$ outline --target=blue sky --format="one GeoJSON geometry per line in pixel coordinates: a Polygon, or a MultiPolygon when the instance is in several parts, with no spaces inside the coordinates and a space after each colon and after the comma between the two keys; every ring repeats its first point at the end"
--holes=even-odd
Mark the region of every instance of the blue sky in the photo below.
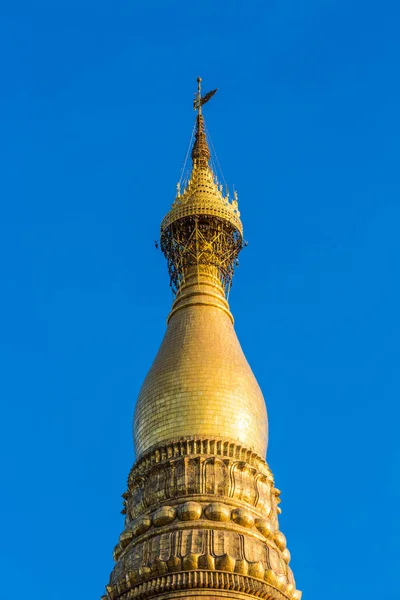
{"type": "Polygon", "coordinates": [[[339,0],[245,0],[189,2],[76,0],[34,3],[17,1],[0,3],[1,95],[0,343],[2,413],[1,458],[2,570],[1,600],[22,594],[21,581],[31,600],[69,600],[100,596],[113,564],[111,554],[123,525],[121,496],[133,458],[131,423],[135,399],[163,335],[171,300],[165,261],[153,246],[161,219],[171,204],[195,117],[191,106],[197,75],[203,76],[204,90],[220,88],[206,109],[206,119],[226,180],[237,188],[248,247],[243,251],[230,297],[238,335],[266,397],[270,420],[269,462],[282,493],[281,527],[287,537],[296,579],[307,600],[384,597],[397,600],[399,517],[399,305],[399,234],[400,48],[398,3],[339,0]]]}

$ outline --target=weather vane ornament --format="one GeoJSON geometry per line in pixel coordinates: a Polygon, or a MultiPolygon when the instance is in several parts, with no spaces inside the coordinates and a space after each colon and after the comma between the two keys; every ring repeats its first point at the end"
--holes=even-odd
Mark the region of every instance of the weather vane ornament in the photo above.
{"type": "Polygon", "coordinates": [[[195,134],[195,138],[191,154],[192,168],[185,190],[180,188],[171,209],[161,223],[160,246],[167,260],[171,287],[175,295],[178,293],[188,274],[195,270],[198,276],[206,272],[216,277],[222,284],[227,296],[231,286],[234,269],[237,264],[237,257],[243,246],[243,229],[238,208],[237,196],[231,203],[228,192],[224,194],[210,165],[210,151],[205,130],[204,118],[201,111],[202,106],[216,93],[216,89],[201,97],[201,80],[199,76],[197,94],[193,105],[197,111],[195,134]]]}
{"type": "Polygon", "coordinates": [[[194,105],[194,110],[199,110],[197,111],[201,112],[201,107],[211,99],[218,90],[218,88],[215,89],[209,92],[202,97],[201,96],[201,84],[202,80],[199,76],[197,80],[198,84],[198,91],[195,97],[193,107],[194,105]]]}

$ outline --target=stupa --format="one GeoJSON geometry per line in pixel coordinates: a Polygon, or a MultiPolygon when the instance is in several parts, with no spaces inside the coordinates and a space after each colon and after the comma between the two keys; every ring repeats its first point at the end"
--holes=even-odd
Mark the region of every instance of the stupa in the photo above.
{"type": "Polygon", "coordinates": [[[242,350],[234,329],[234,322],[227,299],[239,253],[244,245],[237,195],[231,200],[217,180],[212,168],[202,109],[217,90],[202,96],[200,77],[194,107],[197,112],[190,175],[161,224],[160,247],[166,258],[174,297],[163,341],[139,393],[134,414],[133,433],[136,461],[130,473],[124,499],[125,526],[114,551],[115,565],[102,600],[154,599],[173,600],[177,599],[206,600],[263,598],[267,600],[300,600],[301,594],[296,588],[285,537],[278,527],[279,493],[266,460],[268,433],[267,411],[261,390],[242,350]]]}

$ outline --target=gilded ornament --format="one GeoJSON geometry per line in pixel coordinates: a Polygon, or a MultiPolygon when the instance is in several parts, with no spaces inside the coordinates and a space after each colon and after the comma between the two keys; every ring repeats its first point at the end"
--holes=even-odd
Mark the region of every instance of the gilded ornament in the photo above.
{"type": "Polygon", "coordinates": [[[288,583],[285,575],[278,575],[277,578],[277,587],[283,591],[285,591],[288,583]]]}
{"type": "Polygon", "coordinates": [[[199,569],[215,570],[215,558],[210,554],[204,554],[199,557],[198,561],[198,565],[199,569]]]}
{"type": "Polygon", "coordinates": [[[265,573],[264,578],[266,582],[274,586],[278,585],[277,584],[277,576],[274,571],[270,570],[267,570],[265,573]]]}
{"type": "Polygon", "coordinates": [[[200,519],[202,512],[202,508],[200,504],[192,501],[188,501],[181,506],[179,510],[179,518],[183,521],[191,521],[195,520],[200,519]]]}
{"type": "Polygon", "coordinates": [[[138,518],[133,524],[132,528],[134,536],[139,536],[147,531],[151,526],[152,522],[150,516],[146,515],[138,518]]]}
{"type": "Polygon", "coordinates": [[[176,511],[173,507],[165,506],[160,508],[154,513],[153,518],[153,524],[157,527],[163,526],[168,524],[175,520],[176,516],[176,511]]]}
{"type": "Polygon", "coordinates": [[[282,557],[288,565],[290,563],[291,555],[289,550],[287,549],[289,548],[285,548],[282,552],[282,557]]]}
{"type": "Polygon", "coordinates": [[[274,534],[273,538],[276,544],[281,551],[283,551],[286,547],[286,538],[282,532],[278,531],[274,534]]]}
{"type": "Polygon", "coordinates": [[[169,571],[172,572],[177,572],[181,571],[182,567],[181,560],[179,557],[175,556],[171,556],[167,561],[167,566],[169,571]]]}
{"type": "Polygon", "coordinates": [[[254,526],[255,519],[251,512],[247,510],[242,508],[238,508],[233,511],[231,517],[234,522],[239,525],[249,528],[254,526]]]}
{"type": "Polygon", "coordinates": [[[120,542],[115,547],[113,553],[114,562],[115,561],[117,561],[122,553],[123,551],[123,547],[120,542]]]}
{"type": "Polygon", "coordinates": [[[216,567],[218,570],[230,572],[234,572],[235,568],[236,560],[227,553],[220,557],[217,557],[216,562],[216,567]]]}
{"type": "Polygon", "coordinates": [[[292,597],[295,590],[294,585],[290,583],[286,586],[286,591],[285,589],[286,594],[290,597],[292,597]]]}
{"type": "Polygon", "coordinates": [[[182,559],[183,570],[193,570],[198,568],[199,554],[193,553],[191,553],[187,555],[182,559]]]}
{"type": "Polygon", "coordinates": [[[244,559],[239,559],[241,560],[236,560],[235,567],[235,572],[240,574],[243,575],[247,575],[249,570],[249,566],[247,561],[244,559]]]}
{"type": "Polygon", "coordinates": [[[139,578],[145,580],[149,579],[151,575],[151,568],[148,566],[141,566],[139,569],[138,574],[139,578]]]}
{"type": "Polygon", "coordinates": [[[119,540],[120,543],[122,548],[124,548],[129,544],[133,537],[133,531],[131,530],[126,530],[121,533],[119,540]]]}
{"type": "Polygon", "coordinates": [[[257,518],[255,521],[255,525],[258,530],[259,530],[261,534],[268,538],[272,536],[274,530],[272,525],[270,521],[266,519],[261,518],[257,518]]]}
{"type": "Polygon", "coordinates": [[[287,567],[287,575],[289,583],[293,583],[291,584],[295,585],[295,582],[293,573],[290,567],[288,565],[287,567]]]}
{"type": "Polygon", "coordinates": [[[249,565],[249,575],[255,578],[260,579],[264,579],[265,573],[265,568],[261,562],[254,562],[249,565]]]}
{"type": "Polygon", "coordinates": [[[229,521],[231,513],[230,508],[225,505],[221,503],[212,503],[207,506],[204,512],[207,518],[211,520],[218,521],[229,521]]]}
{"type": "Polygon", "coordinates": [[[153,563],[151,567],[151,572],[153,576],[162,575],[164,575],[168,570],[167,564],[166,561],[164,561],[157,557],[153,563]]]}

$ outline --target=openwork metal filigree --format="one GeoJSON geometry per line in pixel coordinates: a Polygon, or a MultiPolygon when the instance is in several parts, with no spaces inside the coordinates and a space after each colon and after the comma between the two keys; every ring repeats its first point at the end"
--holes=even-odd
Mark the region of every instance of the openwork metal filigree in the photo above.
{"type": "Polygon", "coordinates": [[[170,283],[174,293],[178,291],[185,278],[185,274],[190,267],[202,265],[217,268],[226,293],[228,293],[231,284],[237,257],[242,247],[242,236],[238,229],[231,223],[222,218],[215,216],[194,214],[171,223],[161,234],[161,248],[167,259],[170,278],[170,283]]]}

